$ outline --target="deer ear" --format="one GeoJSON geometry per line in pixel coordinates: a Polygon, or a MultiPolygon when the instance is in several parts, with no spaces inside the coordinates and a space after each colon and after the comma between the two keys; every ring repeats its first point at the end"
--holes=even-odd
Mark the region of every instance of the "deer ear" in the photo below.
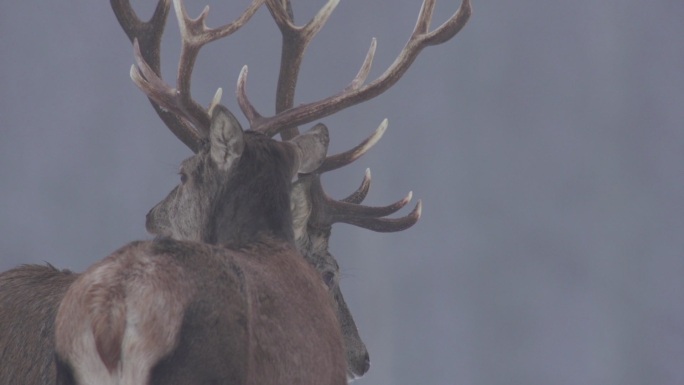
{"type": "Polygon", "coordinates": [[[228,109],[221,105],[217,105],[212,109],[210,131],[210,154],[212,159],[216,164],[220,170],[224,171],[228,170],[235,160],[241,156],[244,148],[244,140],[242,128],[237,120],[228,109]]]}
{"type": "Polygon", "coordinates": [[[327,127],[319,123],[308,131],[290,140],[295,146],[298,162],[295,163],[298,165],[297,173],[309,173],[314,171],[322,164],[326,157],[329,141],[329,136],[327,127]]]}

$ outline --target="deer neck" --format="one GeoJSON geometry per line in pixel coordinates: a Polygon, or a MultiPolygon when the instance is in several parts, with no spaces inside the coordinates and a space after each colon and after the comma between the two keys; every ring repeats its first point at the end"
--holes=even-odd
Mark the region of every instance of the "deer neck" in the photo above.
{"type": "Polygon", "coordinates": [[[294,235],[290,205],[291,173],[292,158],[288,152],[278,146],[267,146],[258,141],[249,145],[240,159],[235,175],[231,177],[232,182],[220,189],[217,203],[213,209],[204,242],[242,247],[257,242],[277,240],[294,244],[294,235]]]}

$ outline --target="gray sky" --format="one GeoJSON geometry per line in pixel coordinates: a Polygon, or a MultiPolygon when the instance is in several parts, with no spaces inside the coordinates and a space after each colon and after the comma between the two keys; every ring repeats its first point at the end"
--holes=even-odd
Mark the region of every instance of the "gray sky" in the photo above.
{"type": "MultiPolygon", "coordinates": [[[[399,84],[377,99],[324,120],[332,132],[332,152],[342,151],[361,141],[386,117],[391,121],[385,137],[364,159],[323,179],[328,192],[339,198],[356,188],[366,167],[372,168],[374,185],[367,203],[386,204],[411,191],[424,202],[423,218],[414,228],[398,234],[378,234],[340,224],[335,228],[332,249],[343,269],[343,289],[371,355],[372,369],[358,384],[621,384],[676,384],[684,382],[684,235],[684,22],[684,2],[622,0],[555,2],[536,0],[493,2],[473,0],[474,16],[459,36],[444,45],[426,49],[399,84]]],[[[146,239],[143,215],[177,183],[177,164],[191,153],[169,132],[128,77],[133,51],[106,2],[80,1],[59,2],[3,1],[0,10],[0,269],[43,261],[79,271],[133,239],[146,239]]],[[[297,103],[323,98],[343,88],[356,72],[373,37],[379,38],[373,78],[390,64],[409,35],[420,5],[418,1],[344,0],[310,49],[302,70],[297,103]]],[[[203,49],[193,79],[194,98],[206,104],[217,87],[223,87],[225,104],[238,113],[232,90],[241,66],[249,64],[248,93],[263,113],[271,113],[281,38],[267,12],[261,9],[245,30],[203,49]]],[[[164,77],[173,79],[178,55],[178,32],[172,17],[163,48],[164,77]]],[[[215,26],[237,16],[248,2],[242,0],[228,6],[213,2],[208,24],[215,26]]],[[[323,1],[293,1],[299,20],[308,19],[323,1]]],[[[442,23],[457,7],[456,2],[440,0],[433,24],[442,23]]],[[[189,11],[195,16],[207,2],[187,0],[189,11]]],[[[149,14],[154,4],[138,0],[140,12],[149,14]]]]}

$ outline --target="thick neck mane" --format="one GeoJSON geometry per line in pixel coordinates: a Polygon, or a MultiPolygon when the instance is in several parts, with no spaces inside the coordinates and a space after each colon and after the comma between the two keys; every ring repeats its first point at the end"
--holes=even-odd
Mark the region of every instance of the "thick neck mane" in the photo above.
{"type": "Polygon", "coordinates": [[[228,244],[240,247],[265,239],[294,243],[290,202],[291,177],[294,158],[289,148],[260,134],[248,131],[245,134],[245,147],[243,153],[230,178],[232,181],[219,190],[205,237],[206,242],[214,244],[228,244]]]}

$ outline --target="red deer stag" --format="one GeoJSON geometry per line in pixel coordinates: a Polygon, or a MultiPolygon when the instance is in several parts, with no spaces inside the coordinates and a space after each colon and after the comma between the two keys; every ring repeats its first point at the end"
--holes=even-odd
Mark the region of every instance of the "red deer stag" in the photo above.
{"type": "Polygon", "coordinates": [[[288,142],[277,142],[253,131],[243,132],[235,118],[222,106],[212,107],[208,145],[182,164],[180,184],[148,214],[148,229],[161,235],[159,240],[129,244],[84,272],[69,288],[59,308],[55,323],[55,339],[58,384],[99,384],[323,383],[342,384],[346,382],[346,363],[340,327],[330,297],[318,273],[296,252],[290,207],[290,182],[297,172],[310,172],[323,162],[327,145],[327,131],[322,124],[288,142]],[[186,240],[199,238],[222,246],[186,240]]]}
{"type": "MultiPolygon", "coordinates": [[[[215,31],[204,27],[205,11],[197,20],[188,19],[180,1],[174,2],[183,36],[183,44],[177,89],[169,88],[145,62],[136,41],[136,65],[132,70],[133,80],[163,109],[173,112],[185,125],[209,140],[195,156],[183,163],[180,185],[148,215],[148,230],[173,239],[133,243],[87,270],[70,288],[60,306],[56,322],[56,344],[59,379],[64,383],[119,382],[128,383],[249,382],[276,382],[335,383],[345,379],[341,337],[337,320],[318,274],[295,253],[288,184],[295,172],[311,173],[321,164],[327,142],[327,130],[321,125],[284,143],[264,139],[286,128],[309,122],[367,99],[383,85],[385,89],[398,79],[384,74],[379,81],[363,86],[373,54],[373,47],[353,85],[337,96],[280,112],[268,119],[258,114],[245,96],[246,69],[238,79],[238,101],[253,130],[243,134],[235,118],[221,105],[207,112],[189,97],[189,76],[200,46],[230,33],[249,18],[248,12],[236,22],[215,31]],[[229,247],[212,247],[204,243],[182,241],[196,239],[229,247]],[[206,324],[221,325],[217,328],[202,328],[206,324]],[[318,317],[308,318],[302,315],[313,313],[318,317]]],[[[461,28],[469,11],[459,12],[435,32],[426,32],[433,3],[425,2],[412,39],[388,73],[400,76],[423,46],[447,40],[461,28]]],[[[269,3],[269,8],[280,26],[285,24],[283,4],[269,3]]]]}
{"type": "MultiPolygon", "coordinates": [[[[393,223],[392,221],[380,218],[373,218],[373,215],[380,216],[388,214],[379,214],[380,211],[389,212],[391,207],[395,211],[402,206],[406,204],[404,201],[400,201],[401,203],[389,206],[379,211],[375,209],[375,214],[371,214],[371,215],[362,219],[352,219],[353,216],[346,215],[340,212],[339,207],[345,205],[340,202],[335,202],[335,205],[323,205],[320,207],[328,207],[328,210],[320,210],[317,216],[315,216],[316,220],[322,221],[328,225],[335,221],[343,221],[380,231],[396,231],[402,227],[406,227],[415,222],[415,220],[400,220],[393,223]],[[404,222],[403,226],[400,222],[404,222]]],[[[314,193],[317,193],[319,198],[324,198],[323,202],[327,203],[332,201],[325,201],[328,199],[320,189],[320,185],[317,174],[308,177],[308,182],[301,184],[311,191],[308,192],[304,191],[304,195],[313,194],[308,196],[311,202],[321,202],[321,199],[318,200],[310,198],[314,193]]],[[[364,184],[357,194],[352,195],[349,200],[351,202],[357,202],[365,196],[365,191],[367,191],[367,183],[364,184]]],[[[467,17],[468,11],[467,7],[462,6],[460,13],[462,21],[461,24],[465,21],[465,14],[467,17]]],[[[335,163],[330,158],[325,162],[328,164],[328,168],[322,167],[319,171],[328,169],[332,169],[335,163]]],[[[200,124],[191,117],[187,120],[192,120],[192,124],[196,127],[201,126],[200,124]]],[[[419,213],[419,208],[408,216],[418,219],[415,213],[419,213]]],[[[353,160],[353,153],[351,152],[347,154],[347,159],[353,160]]],[[[273,12],[274,7],[269,3],[269,8],[273,12]]],[[[328,232],[324,239],[327,241],[328,232]]],[[[357,83],[358,85],[364,81],[362,80],[357,83]]],[[[192,133],[194,131],[191,130],[186,132],[192,133]]],[[[311,204],[311,207],[315,207],[315,204],[311,204]]],[[[373,212],[373,210],[365,210],[369,212],[373,212]]],[[[316,212],[315,208],[311,213],[316,212]]],[[[370,60],[366,62],[370,65],[370,60]]],[[[332,112],[327,112],[324,114],[328,114],[332,112]]],[[[397,68],[401,68],[401,66],[397,66],[397,68]]],[[[282,95],[280,91],[278,95],[282,95]]],[[[230,222],[234,224],[238,222],[230,222]]],[[[326,281],[330,281],[329,277],[326,281]]],[[[410,55],[405,56],[410,58],[410,55]]],[[[338,160],[343,158],[341,156],[338,160]]],[[[244,77],[240,78],[244,80],[244,77]]],[[[241,103],[242,106],[245,103],[241,103]]],[[[198,233],[195,235],[199,235],[199,231],[198,233]]]]}

